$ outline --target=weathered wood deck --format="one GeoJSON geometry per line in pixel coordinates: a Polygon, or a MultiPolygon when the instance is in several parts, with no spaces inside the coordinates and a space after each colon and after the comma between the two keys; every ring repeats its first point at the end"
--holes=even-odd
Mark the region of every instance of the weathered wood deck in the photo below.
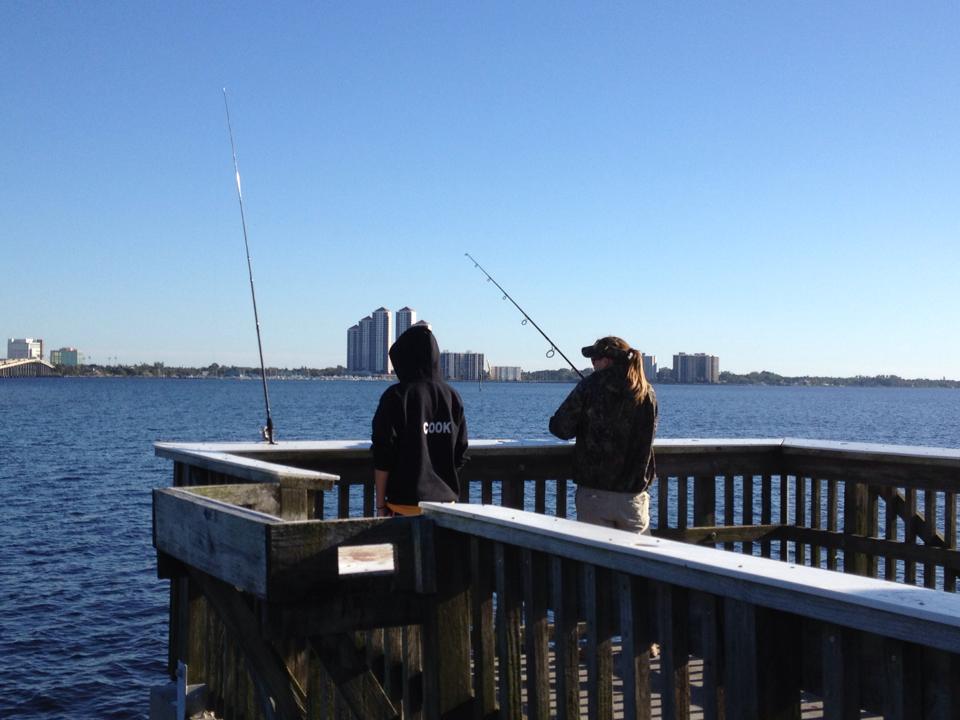
{"type": "Polygon", "coordinates": [[[211,708],[224,718],[653,717],[755,718],[960,717],[960,600],[955,593],[958,570],[956,490],[960,481],[960,451],[767,440],[763,441],[675,441],[659,444],[654,537],[641,537],[567,521],[569,444],[472,444],[463,499],[475,504],[428,505],[422,518],[373,519],[369,456],[365,443],[208,446],[158,445],[158,453],[174,459],[175,488],[154,491],[154,533],[162,575],[171,578],[171,668],[181,659],[191,666],[191,678],[208,683],[211,708]],[[662,656],[651,663],[649,643],[660,643],[662,656]]]}

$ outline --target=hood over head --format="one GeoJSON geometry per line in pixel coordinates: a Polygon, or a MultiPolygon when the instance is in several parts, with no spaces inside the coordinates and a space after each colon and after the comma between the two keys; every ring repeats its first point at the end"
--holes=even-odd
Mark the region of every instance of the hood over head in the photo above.
{"type": "Polygon", "coordinates": [[[435,337],[429,328],[424,325],[413,325],[400,335],[389,351],[390,358],[398,378],[402,382],[410,382],[418,380],[440,379],[439,359],[440,355],[439,347],[435,337]]]}

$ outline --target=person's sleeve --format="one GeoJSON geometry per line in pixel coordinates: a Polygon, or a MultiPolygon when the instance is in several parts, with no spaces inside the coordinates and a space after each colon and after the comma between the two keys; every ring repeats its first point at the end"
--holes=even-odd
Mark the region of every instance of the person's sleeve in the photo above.
{"type": "Polygon", "coordinates": [[[552,434],[561,439],[570,439],[575,437],[583,406],[583,392],[579,383],[561,405],[549,421],[549,430],[552,434]]]}
{"type": "Polygon", "coordinates": [[[464,412],[461,405],[459,414],[458,431],[458,435],[455,444],[454,458],[456,467],[458,471],[461,469],[466,461],[466,453],[468,446],[468,436],[467,425],[464,412]]]}
{"type": "Polygon", "coordinates": [[[372,422],[371,448],[373,455],[375,469],[389,471],[393,469],[397,455],[398,435],[396,429],[395,420],[397,416],[396,399],[389,391],[382,395],[372,422]]]}

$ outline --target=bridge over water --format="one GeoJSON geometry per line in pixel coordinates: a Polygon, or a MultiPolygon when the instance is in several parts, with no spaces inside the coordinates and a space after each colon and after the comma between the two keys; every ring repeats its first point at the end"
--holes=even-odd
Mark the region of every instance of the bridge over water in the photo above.
{"type": "Polygon", "coordinates": [[[41,359],[32,358],[30,359],[16,359],[0,360],[0,378],[33,377],[39,377],[60,376],[53,365],[41,359]]]}

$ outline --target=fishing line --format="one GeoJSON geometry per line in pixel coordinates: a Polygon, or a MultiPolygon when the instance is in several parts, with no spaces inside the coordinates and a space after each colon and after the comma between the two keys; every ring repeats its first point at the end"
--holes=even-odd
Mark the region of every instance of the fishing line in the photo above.
{"type": "Polygon", "coordinates": [[[241,182],[227,99],[227,92],[223,87],[223,95],[234,166],[236,183],[246,256],[255,323],[260,362],[261,375],[266,412],[266,425],[260,430],[264,439],[271,444],[275,444],[274,429],[270,407],[262,345],[260,325],[255,294],[254,283],[241,188],[241,182]]]}
{"type": "Polygon", "coordinates": [[[486,277],[488,282],[491,282],[502,292],[504,300],[509,300],[523,316],[522,325],[526,325],[529,322],[543,337],[551,346],[545,354],[546,358],[553,358],[557,352],[582,379],[584,377],[581,372],[544,332],[537,324],[495,279],[468,253],[464,253],[486,277]]]}

